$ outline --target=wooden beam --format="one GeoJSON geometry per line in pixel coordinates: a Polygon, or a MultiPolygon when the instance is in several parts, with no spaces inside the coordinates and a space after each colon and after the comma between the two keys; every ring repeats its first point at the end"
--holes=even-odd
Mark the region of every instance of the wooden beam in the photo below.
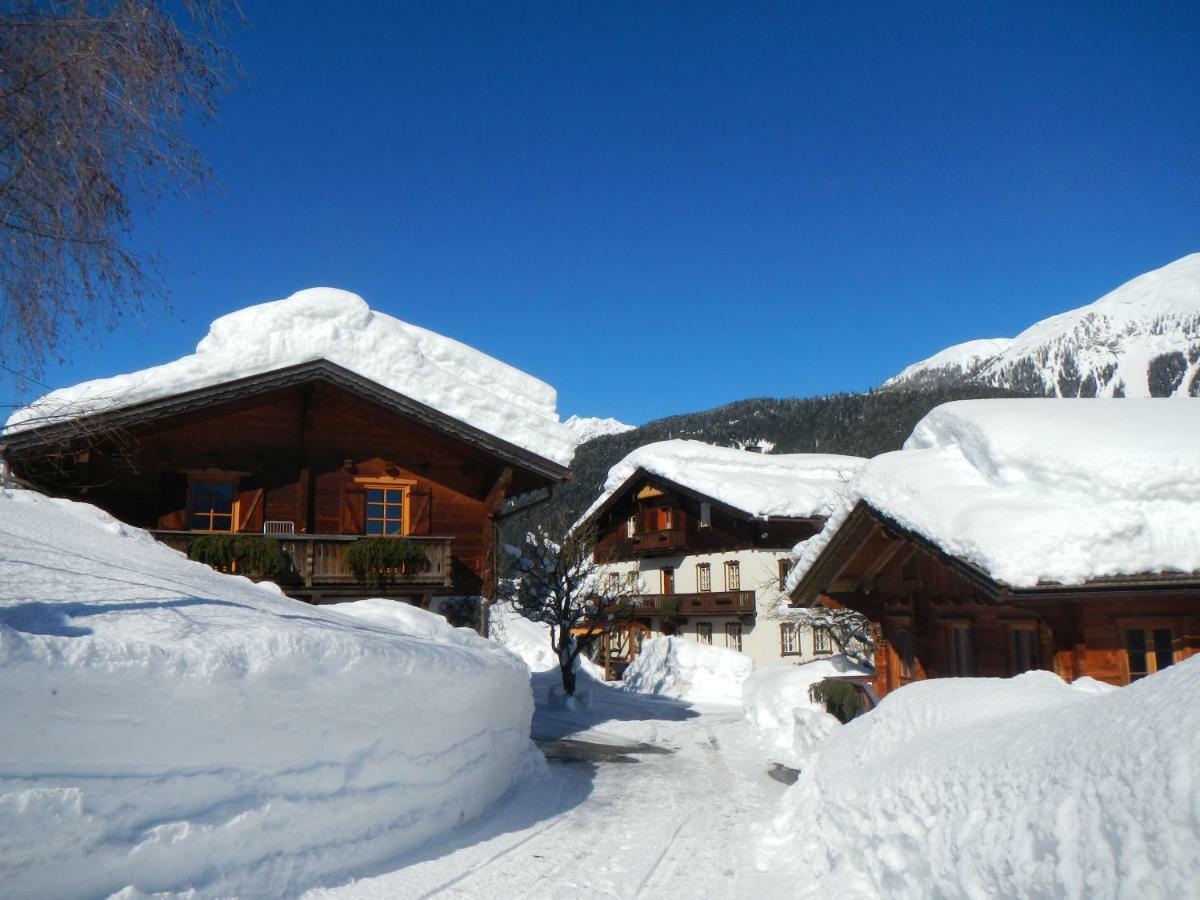
{"type": "Polygon", "coordinates": [[[871,582],[896,555],[901,549],[909,545],[902,538],[889,536],[884,532],[886,543],[881,551],[879,551],[857,580],[854,590],[862,590],[867,591],[871,590],[871,582]]]}
{"type": "Polygon", "coordinates": [[[485,515],[491,517],[495,515],[503,505],[507,497],[507,493],[513,479],[514,471],[513,466],[506,466],[502,471],[491,488],[484,502],[485,515]]]}

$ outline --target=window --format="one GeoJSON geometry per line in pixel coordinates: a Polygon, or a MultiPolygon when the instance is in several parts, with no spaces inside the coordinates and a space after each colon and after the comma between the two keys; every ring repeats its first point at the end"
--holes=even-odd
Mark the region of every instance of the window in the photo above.
{"type": "Polygon", "coordinates": [[[725,638],[727,647],[738,651],[742,651],[742,624],[733,622],[725,624],[725,638]]]}
{"type": "Polygon", "coordinates": [[[1009,625],[1010,653],[1010,670],[1013,675],[1034,669],[1040,668],[1040,659],[1038,631],[1036,623],[1021,623],[1009,625]]]}
{"type": "Polygon", "coordinates": [[[914,666],[914,644],[912,631],[909,624],[905,622],[897,627],[892,643],[897,657],[900,678],[912,678],[914,666]]]}
{"type": "Polygon", "coordinates": [[[707,592],[711,591],[711,565],[708,563],[701,563],[696,566],[697,574],[696,578],[698,592],[707,592]]]}
{"type": "Polygon", "coordinates": [[[725,564],[725,578],[727,591],[735,591],[740,590],[740,564],[736,561],[727,561],[725,564]]]}
{"type": "Polygon", "coordinates": [[[711,526],[711,504],[706,501],[701,501],[700,506],[699,527],[706,528],[711,526]]]}
{"type": "Polygon", "coordinates": [[[638,570],[632,570],[626,573],[626,587],[629,592],[637,592],[641,586],[639,584],[640,578],[638,570]]]}
{"type": "Polygon", "coordinates": [[[799,655],[800,651],[799,649],[798,630],[796,623],[780,623],[780,630],[781,655],[799,655]]]}
{"type": "Polygon", "coordinates": [[[827,627],[821,626],[813,626],[813,649],[814,655],[830,655],[832,652],[832,636],[830,631],[827,627]]]}
{"type": "Polygon", "coordinates": [[[626,521],[626,536],[630,538],[634,537],[636,532],[636,515],[630,515],[626,521]]]}
{"type": "Polygon", "coordinates": [[[789,558],[778,559],[778,586],[781,591],[785,590],[787,579],[792,567],[793,561],[789,558]]]}
{"type": "Polygon", "coordinates": [[[661,571],[661,593],[665,595],[673,594],[675,590],[674,581],[674,569],[670,567],[664,567],[661,571]]]}
{"type": "Polygon", "coordinates": [[[1168,627],[1145,627],[1143,628],[1126,628],[1125,633],[1125,643],[1130,681],[1134,681],[1174,664],[1174,642],[1172,629],[1168,627]]]}
{"type": "Polygon", "coordinates": [[[712,645],[713,641],[713,630],[712,623],[704,622],[699,622],[696,627],[697,641],[702,644],[712,645]]]}
{"type": "Polygon", "coordinates": [[[367,484],[366,490],[365,534],[370,535],[402,535],[407,533],[406,522],[406,487],[380,484],[373,485],[367,484]]]}
{"type": "Polygon", "coordinates": [[[950,676],[963,677],[974,675],[974,668],[971,625],[967,623],[948,623],[947,628],[947,635],[949,672],[950,676]]]}
{"type": "Polygon", "coordinates": [[[188,509],[188,528],[194,531],[230,532],[236,531],[235,513],[237,494],[235,480],[228,478],[195,478],[190,481],[188,509]]]}
{"type": "Polygon", "coordinates": [[[607,580],[606,593],[612,597],[620,593],[621,577],[619,572],[610,572],[607,576],[607,580]]]}

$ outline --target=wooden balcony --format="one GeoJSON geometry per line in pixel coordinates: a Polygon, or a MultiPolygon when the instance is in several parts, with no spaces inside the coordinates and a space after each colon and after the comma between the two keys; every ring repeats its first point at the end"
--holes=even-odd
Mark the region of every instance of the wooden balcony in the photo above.
{"type": "Polygon", "coordinates": [[[741,615],[752,614],[756,611],[755,600],[755,591],[736,591],[642,595],[637,598],[637,612],[655,615],[667,615],[680,617],[702,615],[741,615]]]}
{"type": "MultiPolygon", "coordinates": [[[[287,570],[275,579],[282,587],[347,586],[366,585],[364,581],[356,576],[347,563],[346,554],[350,545],[360,537],[352,535],[254,534],[279,541],[287,562],[287,570]]],[[[421,548],[425,556],[425,564],[378,573],[378,579],[370,583],[372,587],[449,587],[452,583],[452,538],[410,536],[405,538],[421,548]]],[[[196,532],[155,530],[151,532],[160,542],[185,553],[191,541],[205,534],[196,532]]]]}
{"type": "Polygon", "coordinates": [[[660,555],[686,551],[687,547],[687,534],[685,529],[666,529],[666,530],[638,532],[625,542],[629,552],[637,556],[660,555]]]}

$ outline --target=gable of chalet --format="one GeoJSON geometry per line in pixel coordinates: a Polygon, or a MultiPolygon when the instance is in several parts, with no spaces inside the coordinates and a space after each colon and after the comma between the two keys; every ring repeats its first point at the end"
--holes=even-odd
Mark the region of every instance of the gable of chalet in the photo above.
{"type": "Polygon", "coordinates": [[[872,592],[875,578],[890,567],[901,566],[918,553],[935,558],[953,577],[965,582],[970,592],[989,602],[1002,603],[1011,598],[1106,590],[1181,587],[1200,587],[1200,573],[1147,573],[1097,578],[1080,584],[1042,582],[1033,587],[1015,588],[993,578],[986,572],[968,561],[947,552],[935,542],[901,524],[861,499],[841,523],[826,545],[791,590],[791,606],[811,606],[828,596],[834,599],[872,592]]]}
{"type": "Polygon", "coordinates": [[[77,442],[81,436],[104,434],[144,426],[160,419],[219,408],[226,404],[265,396],[283,389],[314,384],[327,384],[350,393],[552,482],[562,481],[569,474],[566,467],[522,448],[324,359],[319,359],[150,400],[49,422],[37,427],[25,428],[1,438],[0,448],[6,456],[15,457],[43,449],[77,442]]]}

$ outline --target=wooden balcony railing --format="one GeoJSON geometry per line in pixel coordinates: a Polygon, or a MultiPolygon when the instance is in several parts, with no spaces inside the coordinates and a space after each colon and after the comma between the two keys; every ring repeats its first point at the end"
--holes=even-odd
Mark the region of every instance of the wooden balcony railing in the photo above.
{"type": "Polygon", "coordinates": [[[742,615],[755,613],[755,591],[737,591],[642,595],[637,598],[637,610],[648,614],[676,616],[715,615],[742,615]]]}
{"type": "MultiPolygon", "coordinates": [[[[279,541],[287,562],[287,569],[277,580],[282,586],[347,585],[366,584],[350,568],[346,560],[347,549],[360,538],[350,535],[267,534],[262,536],[279,541]]],[[[372,585],[419,586],[450,586],[452,582],[452,538],[411,536],[404,538],[420,547],[425,556],[425,564],[380,572],[372,585]]],[[[190,542],[203,534],[194,532],[156,530],[151,532],[160,542],[186,553],[190,542]]]]}
{"type": "Polygon", "coordinates": [[[666,529],[666,530],[639,532],[632,536],[628,541],[628,545],[631,552],[638,555],[650,555],[687,550],[687,534],[685,529],[666,529]]]}

